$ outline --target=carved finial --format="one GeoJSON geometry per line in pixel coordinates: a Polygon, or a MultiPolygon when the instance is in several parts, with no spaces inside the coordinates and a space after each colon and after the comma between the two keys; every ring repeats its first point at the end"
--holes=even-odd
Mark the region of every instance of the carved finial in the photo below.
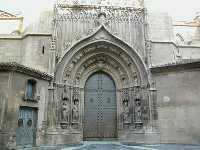
{"type": "Polygon", "coordinates": [[[104,25],[108,23],[106,22],[108,22],[106,17],[107,17],[105,12],[103,11],[105,10],[101,10],[101,11],[98,15],[98,20],[97,18],[98,25],[104,25]]]}

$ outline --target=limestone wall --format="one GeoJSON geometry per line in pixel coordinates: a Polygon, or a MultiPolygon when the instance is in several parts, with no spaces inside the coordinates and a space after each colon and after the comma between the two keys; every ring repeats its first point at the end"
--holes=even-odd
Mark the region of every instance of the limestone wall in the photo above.
{"type": "Polygon", "coordinates": [[[177,50],[176,46],[172,43],[166,42],[152,42],[151,45],[151,49],[149,54],[150,56],[150,61],[152,62],[150,62],[152,66],[157,66],[165,64],[168,64],[176,61],[176,54],[177,50]]]}
{"type": "MultiPolygon", "coordinates": [[[[183,39],[179,39],[183,36],[180,33],[185,33],[183,32],[184,30],[187,34],[191,34],[193,33],[195,28],[193,27],[188,27],[184,26],[184,27],[173,26],[171,17],[164,13],[154,13],[148,12],[147,18],[148,26],[148,31],[149,39],[151,42],[151,48],[149,52],[150,62],[151,66],[156,66],[165,65],[169,64],[176,63],[179,61],[189,60],[193,61],[195,59],[200,59],[200,48],[197,41],[193,42],[183,37],[183,39]],[[187,45],[190,44],[187,42],[191,42],[191,45],[187,45]],[[176,35],[174,38],[174,34],[176,34],[176,35]],[[180,35],[176,33],[178,32],[180,35]]],[[[191,40],[193,39],[190,36],[191,40]]]]}
{"type": "Polygon", "coordinates": [[[49,62],[49,53],[51,41],[51,36],[47,35],[40,35],[42,36],[34,35],[30,35],[23,39],[22,44],[22,48],[21,50],[23,54],[21,58],[21,63],[26,66],[39,70],[44,72],[48,72],[49,62]]]}
{"type": "Polygon", "coordinates": [[[164,42],[165,41],[170,42],[174,40],[173,30],[172,21],[171,17],[166,13],[154,13],[148,12],[147,19],[148,23],[148,27],[149,31],[148,30],[149,38],[152,41],[164,42]]]}
{"type": "Polygon", "coordinates": [[[199,92],[200,88],[200,80],[199,76],[200,70],[198,69],[179,71],[176,69],[178,71],[173,72],[157,73],[153,75],[155,79],[158,92],[157,93],[158,111],[161,136],[161,143],[170,143],[199,144],[200,140],[200,126],[199,128],[200,121],[199,117],[200,111],[200,104],[199,100],[200,94],[199,92]]]}
{"type": "Polygon", "coordinates": [[[0,107],[0,138],[0,149],[2,149],[6,146],[9,141],[9,138],[14,135],[15,136],[17,125],[19,110],[20,106],[25,106],[38,108],[38,120],[37,125],[38,137],[39,135],[39,131],[42,127],[42,123],[45,119],[45,111],[47,103],[48,97],[48,81],[37,79],[33,77],[26,75],[14,72],[10,72],[4,73],[0,72],[0,94],[1,92],[0,104],[2,104],[0,107]],[[38,102],[31,102],[25,101],[23,100],[26,89],[26,83],[28,79],[35,79],[37,82],[37,94],[40,98],[38,102]]]}
{"type": "MultiPolygon", "coordinates": [[[[4,114],[7,112],[5,112],[7,108],[6,106],[5,108],[6,102],[7,102],[9,93],[6,91],[9,91],[9,83],[8,85],[9,77],[9,73],[6,72],[2,73],[1,71],[0,76],[0,149],[3,149],[4,145],[5,147],[5,142],[8,141],[8,134],[5,134],[6,131],[3,131],[4,128],[6,128],[6,123],[5,123],[7,119],[7,118],[5,118],[4,114]]],[[[9,116],[7,116],[8,117],[9,119],[9,116]]]]}
{"type": "Polygon", "coordinates": [[[180,54],[180,55],[182,59],[200,59],[200,47],[194,46],[182,46],[178,47],[180,54]]]}
{"type": "Polygon", "coordinates": [[[16,62],[35,69],[45,72],[48,72],[49,62],[49,52],[51,41],[51,35],[49,34],[30,34],[26,35],[0,35],[0,62],[16,62]]]}
{"type": "Polygon", "coordinates": [[[13,61],[20,62],[21,58],[21,54],[22,55],[20,50],[21,48],[21,41],[18,36],[0,35],[0,61],[3,62],[8,62],[13,61]]]}

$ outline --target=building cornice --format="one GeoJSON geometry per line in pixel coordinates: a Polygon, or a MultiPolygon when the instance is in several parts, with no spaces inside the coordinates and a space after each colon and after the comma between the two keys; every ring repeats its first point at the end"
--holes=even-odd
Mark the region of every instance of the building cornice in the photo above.
{"type": "Polygon", "coordinates": [[[158,66],[154,66],[150,67],[151,72],[154,73],[162,73],[169,72],[180,71],[194,69],[200,69],[200,60],[198,59],[196,60],[184,60],[176,63],[166,64],[158,66]]]}
{"type": "Polygon", "coordinates": [[[175,42],[171,41],[152,41],[150,40],[151,43],[155,43],[166,44],[171,44],[178,48],[200,48],[200,46],[196,45],[177,45],[175,42]]]}
{"type": "Polygon", "coordinates": [[[12,71],[21,73],[32,76],[32,77],[39,78],[44,80],[48,80],[49,81],[53,79],[53,76],[47,73],[31,68],[20,64],[15,62],[1,62],[0,65],[0,72],[5,71],[12,71]]]}
{"type": "Polygon", "coordinates": [[[52,36],[52,34],[48,33],[29,33],[25,34],[18,35],[6,34],[0,34],[0,39],[15,39],[20,40],[25,38],[29,36],[52,36]]]}

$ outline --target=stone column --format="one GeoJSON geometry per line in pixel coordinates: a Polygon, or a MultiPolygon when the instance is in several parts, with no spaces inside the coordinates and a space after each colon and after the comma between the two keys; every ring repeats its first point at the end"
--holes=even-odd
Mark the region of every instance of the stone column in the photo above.
{"type": "Polygon", "coordinates": [[[150,122],[152,129],[152,130],[156,130],[158,126],[157,123],[158,118],[157,109],[157,91],[155,87],[150,87],[149,92],[149,101],[150,117],[150,122]]]}
{"type": "Polygon", "coordinates": [[[49,110],[45,111],[47,112],[47,117],[48,127],[50,128],[54,128],[55,126],[55,121],[56,117],[55,106],[54,91],[54,87],[52,86],[50,86],[48,90],[49,92],[49,98],[47,108],[49,110]]]}

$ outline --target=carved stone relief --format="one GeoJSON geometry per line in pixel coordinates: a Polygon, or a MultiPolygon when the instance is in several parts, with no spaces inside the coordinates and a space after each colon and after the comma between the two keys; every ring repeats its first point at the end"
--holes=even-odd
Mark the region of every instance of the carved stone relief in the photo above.
{"type": "Polygon", "coordinates": [[[79,99],[75,99],[73,100],[74,104],[73,102],[72,115],[72,121],[74,122],[78,122],[79,120],[79,99]]]}
{"type": "Polygon", "coordinates": [[[86,5],[90,6],[88,5],[104,6],[118,6],[123,7],[121,6],[126,7],[143,7],[144,3],[143,5],[144,0],[117,0],[119,1],[111,0],[93,0],[95,1],[87,0],[59,0],[58,2],[59,4],[78,5],[86,5]]]}
{"type": "MultiPolygon", "coordinates": [[[[117,36],[131,45],[139,49],[139,53],[144,54],[144,48],[145,50],[144,43],[145,42],[144,35],[144,9],[137,9],[129,7],[123,9],[121,8],[116,9],[112,7],[98,6],[100,7],[83,7],[85,6],[77,7],[69,7],[68,5],[64,5],[58,4],[56,8],[55,15],[55,20],[57,27],[59,23],[59,26],[57,32],[57,38],[56,42],[60,42],[57,44],[61,54],[58,54],[59,56],[68,49],[70,45],[82,38],[93,33],[100,25],[105,25],[113,35],[117,35],[117,36]]],[[[105,36],[100,37],[105,39],[105,36]]]]}
{"type": "Polygon", "coordinates": [[[130,110],[129,105],[129,100],[128,99],[124,99],[122,103],[123,103],[123,123],[126,124],[130,124],[131,122],[130,110]]]}
{"type": "MultiPolygon", "coordinates": [[[[111,36],[106,38],[107,30],[99,30],[96,34],[84,40],[76,45],[78,48],[83,45],[86,40],[90,42],[100,41],[102,42],[95,43],[76,51],[75,55],[71,55],[69,50],[69,56],[66,60],[63,72],[62,79],[63,83],[71,87],[69,102],[70,109],[69,118],[63,110],[63,122],[69,120],[69,123],[72,129],[79,129],[81,122],[81,110],[83,100],[80,94],[80,88],[83,88],[84,81],[87,76],[94,71],[98,71],[101,70],[109,73],[113,73],[116,79],[116,83],[120,85],[119,91],[121,95],[117,99],[120,104],[119,115],[120,125],[123,129],[133,127],[137,129],[140,129],[149,122],[149,104],[148,106],[149,96],[143,97],[140,96],[147,92],[147,88],[142,89],[141,85],[142,81],[138,66],[139,61],[135,62],[135,57],[131,56],[131,52],[124,50],[123,44],[121,42],[122,49],[111,44],[106,43],[105,41],[115,42],[115,39],[111,36]]],[[[103,9],[102,7],[96,8],[92,8],[89,10],[82,8],[79,10],[73,10],[73,8],[63,7],[62,10],[63,12],[58,15],[57,21],[61,21],[63,26],[67,28],[66,24],[69,24],[71,35],[60,40],[62,40],[67,43],[73,43],[72,40],[79,36],[73,32],[83,33],[87,33],[92,30],[101,25],[108,27],[111,32],[118,32],[119,36],[131,43],[135,43],[137,41],[136,36],[140,36],[142,30],[135,28],[141,26],[143,29],[143,11],[139,10],[127,9],[116,11],[110,8],[103,9]],[[135,35],[129,35],[129,33],[133,33],[135,35]],[[133,29],[135,31],[128,31],[133,29]]],[[[66,102],[61,104],[64,111],[66,108],[67,95],[65,91],[62,100],[66,102]]],[[[140,41],[144,44],[142,40],[140,41]]]]}
{"type": "Polygon", "coordinates": [[[64,100],[62,101],[61,116],[61,121],[67,123],[69,123],[70,119],[70,103],[69,99],[64,100]]]}
{"type": "MultiPolygon", "coordinates": [[[[103,53],[95,57],[92,57],[82,63],[81,66],[77,72],[76,75],[75,79],[74,84],[78,86],[80,78],[85,70],[90,67],[90,69],[97,67],[98,69],[102,69],[105,68],[109,69],[109,67],[110,65],[112,69],[113,67],[119,74],[121,81],[125,85],[126,85],[128,81],[126,76],[127,76],[124,70],[117,62],[110,58],[108,56],[106,53],[111,53],[109,54],[116,57],[116,59],[121,59],[124,63],[126,66],[130,66],[130,68],[128,72],[133,72],[137,71],[136,67],[134,66],[134,62],[131,62],[131,60],[128,55],[123,53],[120,49],[114,47],[103,45],[99,44],[101,45],[95,46],[96,45],[92,46],[85,48],[75,55],[68,64],[70,65],[68,66],[67,64],[66,66],[63,77],[63,81],[65,81],[68,83],[74,79],[71,78],[72,68],[74,68],[77,64],[77,62],[81,62],[84,58],[93,53],[95,53],[93,54],[101,52],[103,53]]],[[[139,84],[139,79],[134,76],[132,78],[133,80],[129,83],[135,84],[139,84]]]]}
{"type": "Polygon", "coordinates": [[[79,129],[80,121],[80,89],[77,87],[72,87],[68,85],[65,84],[61,89],[63,89],[62,92],[61,96],[60,109],[61,116],[60,119],[60,125],[62,129],[68,129],[72,128],[75,129],[79,129]]]}

